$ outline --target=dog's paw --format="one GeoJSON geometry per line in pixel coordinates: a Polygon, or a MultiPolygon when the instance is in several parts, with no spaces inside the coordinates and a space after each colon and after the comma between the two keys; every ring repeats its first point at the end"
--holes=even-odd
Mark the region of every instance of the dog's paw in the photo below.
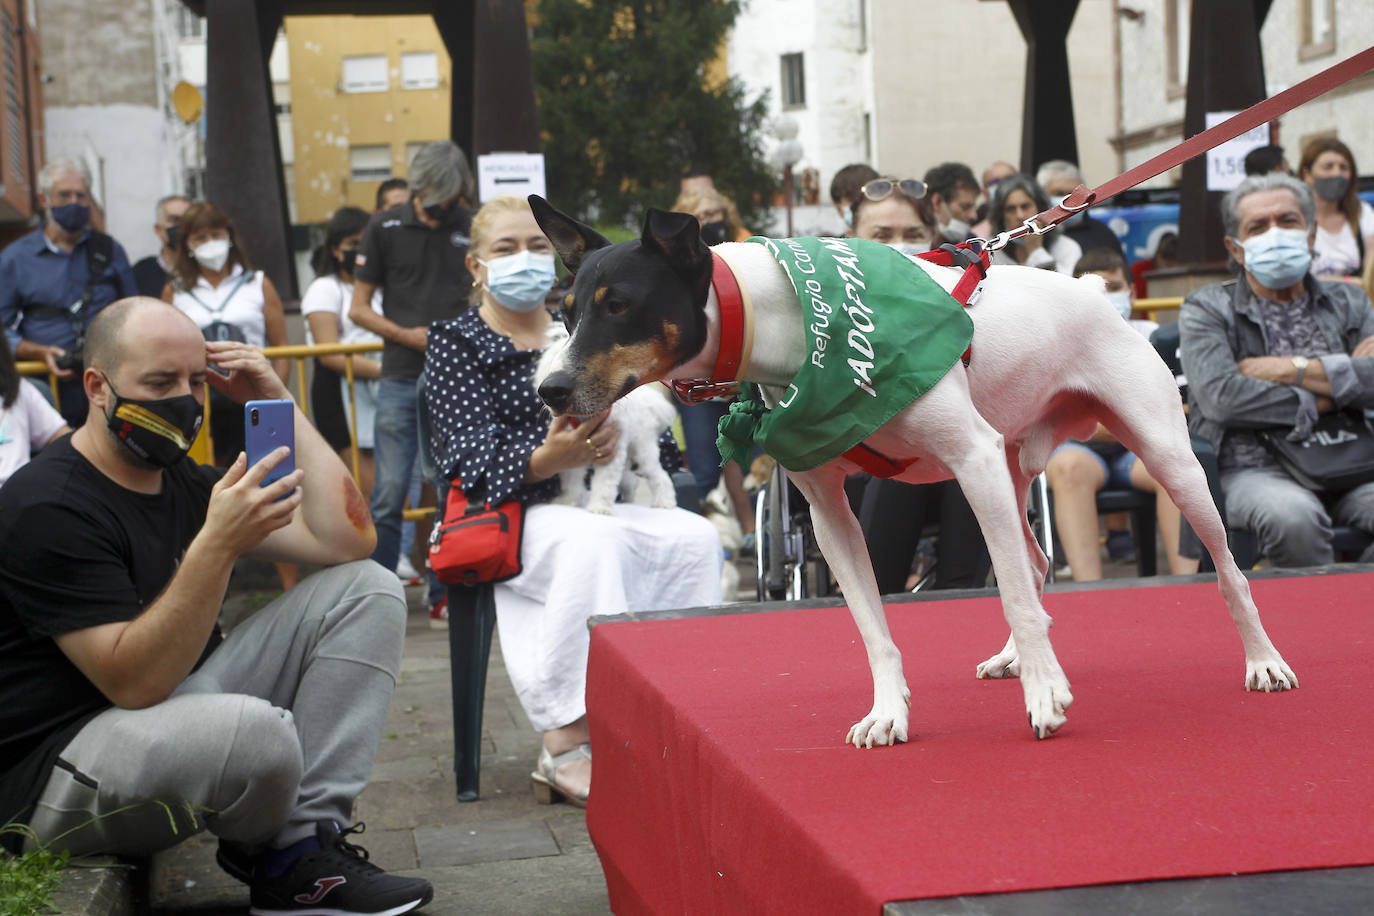
{"type": "Polygon", "coordinates": [[[859,748],[868,748],[906,742],[908,735],[908,720],[910,704],[910,690],[903,685],[900,702],[879,701],[865,718],[851,727],[845,739],[846,743],[859,748]]]}
{"type": "Polygon", "coordinates": [[[1068,681],[1056,663],[1051,670],[1041,676],[1029,677],[1023,670],[1022,681],[1029,723],[1038,740],[1048,738],[1068,721],[1065,714],[1073,700],[1068,681]]]}
{"type": "Polygon", "coordinates": [[[655,497],[650,504],[652,508],[661,509],[671,509],[677,506],[675,495],[670,498],[665,498],[655,497]]]}
{"type": "Polygon", "coordinates": [[[986,660],[978,665],[976,669],[976,677],[982,679],[1017,678],[1020,674],[1019,660],[1015,652],[1009,653],[1004,651],[986,660]]]}
{"type": "Polygon", "coordinates": [[[1276,654],[1269,658],[1253,661],[1247,658],[1247,666],[1245,686],[1246,690],[1261,690],[1265,692],[1274,692],[1295,689],[1299,686],[1297,677],[1281,657],[1276,654]]]}
{"type": "Polygon", "coordinates": [[[598,499],[590,499],[586,506],[586,511],[596,514],[604,515],[608,515],[612,514],[613,503],[609,501],[598,499]]]}
{"type": "Polygon", "coordinates": [[[1000,652],[978,665],[976,671],[976,676],[981,679],[1002,678],[1017,678],[1020,674],[1020,665],[1014,637],[1009,636],[1008,640],[1000,652]]]}

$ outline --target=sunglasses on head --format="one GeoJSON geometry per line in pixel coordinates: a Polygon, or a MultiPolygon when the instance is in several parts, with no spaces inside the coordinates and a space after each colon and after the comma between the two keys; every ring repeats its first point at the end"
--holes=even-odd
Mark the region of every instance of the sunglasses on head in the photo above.
{"type": "Polygon", "coordinates": [[[883,200],[890,196],[894,190],[899,190],[908,197],[915,199],[925,198],[927,188],[924,182],[916,179],[879,178],[865,183],[860,189],[861,196],[875,202],[883,200]]]}

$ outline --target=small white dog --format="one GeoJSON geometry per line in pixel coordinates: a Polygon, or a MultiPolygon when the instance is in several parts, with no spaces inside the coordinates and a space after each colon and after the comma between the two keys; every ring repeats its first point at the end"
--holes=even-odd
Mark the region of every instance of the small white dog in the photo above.
{"type": "MultiPolygon", "coordinates": [[[[633,500],[640,477],[649,485],[651,507],[672,508],[676,506],[676,491],[671,478],[660,463],[659,438],[678,415],[675,406],[665,394],[643,386],[614,403],[609,420],[617,426],[620,432],[614,457],[604,464],[594,464],[560,472],[561,493],[554,502],[583,507],[593,513],[610,514],[618,495],[626,502],[633,500]],[[590,484],[585,483],[589,466],[591,470],[590,484]]],[[[536,390],[567,344],[569,334],[560,323],[553,323],[548,330],[549,343],[542,355],[534,376],[536,390]]]]}

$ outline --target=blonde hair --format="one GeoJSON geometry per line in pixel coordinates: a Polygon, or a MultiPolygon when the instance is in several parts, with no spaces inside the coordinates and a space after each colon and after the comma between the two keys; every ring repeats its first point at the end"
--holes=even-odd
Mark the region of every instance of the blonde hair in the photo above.
{"type": "MultiPolygon", "coordinates": [[[[492,224],[501,216],[510,213],[524,212],[532,215],[532,211],[526,198],[512,195],[497,196],[485,203],[473,217],[469,231],[470,242],[469,253],[475,258],[484,257],[486,247],[491,241],[492,224]]],[[[469,295],[470,304],[475,306],[481,303],[482,288],[474,282],[469,295]]]]}
{"type": "Polygon", "coordinates": [[[722,209],[730,241],[737,239],[743,231],[742,221],[733,201],[716,189],[698,188],[685,191],[680,194],[672,207],[672,211],[693,214],[703,201],[713,203],[722,209]]]}

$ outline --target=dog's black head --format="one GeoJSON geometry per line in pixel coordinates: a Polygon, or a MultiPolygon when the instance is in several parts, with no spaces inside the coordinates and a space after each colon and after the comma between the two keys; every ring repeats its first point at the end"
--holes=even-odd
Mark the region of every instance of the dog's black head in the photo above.
{"type": "Polygon", "coordinates": [[[712,273],[712,258],[700,239],[697,220],[689,214],[649,209],[640,240],[614,244],[587,226],[558,211],[538,195],[528,197],[536,219],[576,281],[563,301],[562,314],[571,336],[561,358],[539,385],[539,394],[555,413],[589,417],[639,385],[667,377],[667,372],[699,353],[706,343],[706,304],[712,273]]]}

